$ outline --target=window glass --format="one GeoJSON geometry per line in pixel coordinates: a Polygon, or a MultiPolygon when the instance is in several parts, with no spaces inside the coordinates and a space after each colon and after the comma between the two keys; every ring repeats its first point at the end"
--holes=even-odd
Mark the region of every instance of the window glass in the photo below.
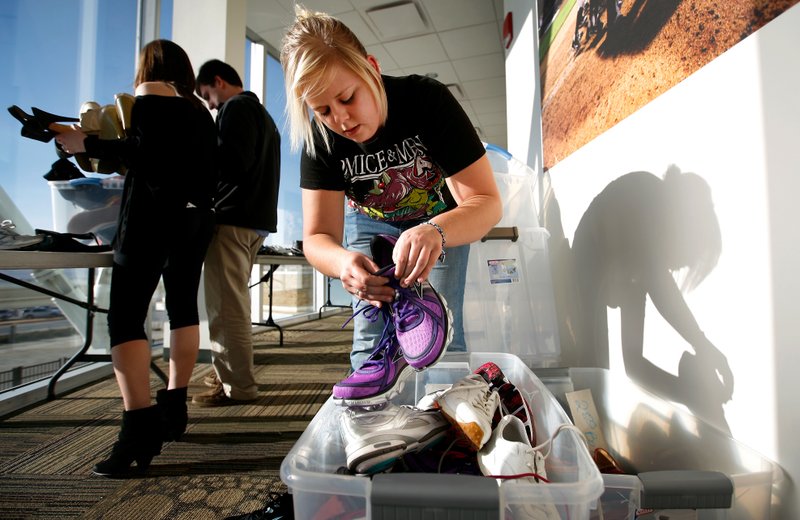
{"type": "Polygon", "coordinates": [[[159,37],[163,39],[171,39],[172,35],[172,24],[173,4],[173,0],[160,0],[159,37]]]}
{"type": "Polygon", "coordinates": [[[292,245],[294,241],[302,239],[302,220],[299,167],[300,163],[300,154],[291,150],[285,109],[286,103],[283,74],[279,61],[271,55],[267,55],[266,90],[266,98],[265,105],[281,133],[281,177],[279,197],[279,231],[268,243],[273,243],[277,245],[292,245]]]}
{"type": "MultiPolygon", "coordinates": [[[[92,100],[102,105],[113,103],[115,93],[131,92],[136,62],[136,36],[137,0],[3,0],[0,4],[0,59],[4,76],[0,86],[0,96],[7,107],[15,105],[30,115],[32,107],[63,116],[78,117],[82,103],[92,100]]],[[[0,285],[0,341],[3,347],[0,357],[0,391],[48,376],[82,345],[79,322],[85,324],[85,311],[42,294],[2,281],[0,285]]],[[[22,234],[30,234],[36,228],[66,231],[65,209],[73,208],[63,195],[64,191],[42,178],[58,159],[54,142],[41,142],[20,135],[22,124],[5,110],[0,120],[0,220],[12,219],[22,234]]],[[[86,270],[12,270],[5,273],[40,285],[85,291],[86,270]]],[[[97,314],[96,329],[104,329],[105,314],[97,314]]],[[[98,174],[79,172],[89,178],[98,174]]]]}
{"type": "MultiPolygon", "coordinates": [[[[103,105],[113,102],[114,93],[131,92],[136,61],[135,37],[137,13],[136,0],[122,0],[111,2],[83,0],[4,0],[0,5],[0,16],[3,37],[0,41],[0,60],[4,61],[5,80],[0,83],[0,97],[7,106],[16,105],[29,113],[34,106],[57,115],[77,117],[83,102],[93,100],[103,105]]],[[[21,124],[7,114],[0,121],[0,186],[33,228],[54,229],[50,187],[42,177],[58,158],[53,141],[45,143],[20,136],[21,124]]]]}

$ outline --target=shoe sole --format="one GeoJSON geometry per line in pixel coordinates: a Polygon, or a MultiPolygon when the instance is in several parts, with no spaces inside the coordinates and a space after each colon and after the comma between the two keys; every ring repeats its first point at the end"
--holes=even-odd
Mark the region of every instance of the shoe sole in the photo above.
{"type": "Polygon", "coordinates": [[[368,406],[381,404],[389,400],[399,394],[403,389],[406,381],[410,376],[414,374],[414,369],[408,364],[400,373],[394,385],[383,393],[372,396],[360,398],[340,398],[332,397],[337,404],[344,406],[368,406]]]}
{"type": "MultiPolygon", "coordinates": [[[[436,359],[424,366],[420,367],[413,367],[409,361],[409,366],[411,366],[413,370],[420,372],[437,364],[445,354],[452,341],[454,336],[453,319],[452,311],[449,307],[444,297],[431,286],[438,299],[442,302],[443,307],[446,311],[445,322],[446,320],[446,330],[447,328],[445,343],[436,359]]],[[[408,363],[408,358],[405,359],[408,363]]]]}

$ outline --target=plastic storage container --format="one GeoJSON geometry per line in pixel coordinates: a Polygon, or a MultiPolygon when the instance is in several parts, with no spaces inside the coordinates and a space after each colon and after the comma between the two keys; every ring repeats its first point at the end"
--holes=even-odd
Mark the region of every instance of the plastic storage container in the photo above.
{"type": "Polygon", "coordinates": [[[552,366],[557,364],[560,354],[558,331],[547,243],[549,236],[545,228],[539,226],[536,198],[536,177],[533,170],[504,151],[491,145],[487,145],[487,153],[504,206],[502,219],[485,240],[471,244],[463,310],[466,343],[469,351],[482,352],[496,351],[515,354],[529,366],[552,366]]]}
{"type": "MultiPolygon", "coordinates": [[[[328,399],[283,461],[280,470],[281,478],[293,494],[294,512],[298,519],[324,519],[326,511],[369,518],[507,518],[503,511],[507,506],[512,510],[528,503],[552,503],[562,518],[574,520],[588,519],[603,490],[602,478],[579,434],[566,429],[555,438],[552,451],[546,461],[548,484],[519,484],[497,486],[496,480],[480,476],[415,473],[378,474],[371,478],[336,473],[346,463],[344,446],[339,429],[339,416],[345,408],[328,399]]],[[[437,384],[452,383],[469,374],[486,362],[493,361],[523,393],[533,410],[538,443],[550,438],[559,425],[570,422],[566,414],[554,397],[528,367],[516,356],[504,353],[469,353],[465,362],[443,361],[415,376],[407,382],[402,393],[393,400],[396,404],[414,404],[437,384]]]]}
{"type": "MultiPolygon", "coordinates": [[[[644,390],[624,376],[611,377],[609,370],[596,368],[536,369],[540,378],[567,410],[565,394],[574,390],[590,389],[598,412],[600,427],[610,452],[629,475],[603,474],[604,490],[599,507],[592,516],[606,520],[633,519],[638,508],[643,506],[643,484],[638,475],[656,471],[674,471],[679,480],[694,471],[714,471],[723,473],[733,484],[733,498],[730,508],[697,509],[697,519],[761,520],[769,518],[773,489],[781,475],[779,467],[756,452],[733,439],[727,434],[678,407],[644,390]]],[[[704,500],[687,480],[680,492],[684,500],[704,500]]]]}
{"type": "Polygon", "coordinates": [[[80,233],[94,233],[102,244],[110,244],[114,237],[124,182],[124,177],[117,176],[102,178],[84,178],[65,181],[50,181],[53,219],[53,230],[61,232],[80,233]]]}

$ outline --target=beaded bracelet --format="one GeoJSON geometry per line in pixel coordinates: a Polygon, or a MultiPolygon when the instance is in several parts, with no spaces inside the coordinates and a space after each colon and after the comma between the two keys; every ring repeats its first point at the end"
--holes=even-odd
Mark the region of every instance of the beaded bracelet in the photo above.
{"type": "Polygon", "coordinates": [[[439,262],[444,262],[446,253],[445,254],[446,238],[444,231],[441,226],[431,221],[427,221],[423,223],[433,227],[437,230],[441,237],[442,242],[441,245],[441,253],[439,257],[439,262]]]}

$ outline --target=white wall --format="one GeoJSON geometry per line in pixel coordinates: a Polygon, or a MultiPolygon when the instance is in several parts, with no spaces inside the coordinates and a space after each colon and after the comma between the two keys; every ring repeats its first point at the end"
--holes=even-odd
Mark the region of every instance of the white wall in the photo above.
{"type": "MultiPolygon", "coordinates": [[[[800,478],[800,450],[797,446],[796,425],[800,424],[800,410],[794,398],[800,391],[800,329],[796,299],[800,288],[800,240],[798,203],[800,164],[800,39],[800,6],[797,5],[599,137],[554,166],[549,172],[566,240],[572,242],[574,231],[593,198],[615,179],[628,172],[644,170],[661,176],[672,163],[683,171],[697,173],[709,184],[722,235],[722,254],[714,271],[693,291],[683,295],[701,329],[726,358],[734,376],[734,397],[722,406],[722,414],[714,415],[713,404],[704,420],[730,431],[733,437],[779,463],[788,476],[781,484],[783,506],[773,512],[773,518],[799,518],[800,506],[792,481],[800,478]]],[[[644,326],[644,356],[667,374],[677,375],[682,354],[693,351],[648,301],[644,326]]],[[[609,308],[609,351],[611,372],[625,374],[620,347],[619,311],[609,308]]],[[[700,380],[689,390],[696,398],[695,413],[703,417],[703,399],[717,382],[700,380]]],[[[516,106],[517,100],[509,96],[509,106],[516,106]]],[[[505,3],[520,9],[520,1],[505,3]]],[[[509,128],[509,144],[516,129],[509,128]]]]}
{"type": "Polygon", "coordinates": [[[196,71],[208,59],[219,59],[233,66],[244,79],[245,73],[246,0],[173,0],[173,18],[172,39],[187,52],[196,71]]]}

